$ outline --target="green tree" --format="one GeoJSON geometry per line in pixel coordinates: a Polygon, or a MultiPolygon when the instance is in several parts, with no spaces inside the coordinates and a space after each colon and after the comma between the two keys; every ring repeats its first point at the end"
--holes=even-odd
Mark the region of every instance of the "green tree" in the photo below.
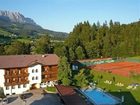
{"type": "Polygon", "coordinates": [[[0,98],[5,98],[6,97],[4,93],[4,91],[2,87],[0,87],[0,98]]]}
{"type": "Polygon", "coordinates": [[[0,55],[4,55],[5,54],[4,45],[0,45],[0,55]]]}
{"type": "Polygon", "coordinates": [[[76,54],[78,59],[81,59],[85,58],[85,54],[83,48],[80,46],[79,45],[76,49],[76,54]]]}
{"type": "Polygon", "coordinates": [[[95,41],[90,41],[92,42],[87,42],[85,45],[85,47],[87,54],[89,58],[96,58],[98,53],[98,51],[95,41]]]}
{"type": "Polygon", "coordinates": [[[74,76],[74,78],[76,82],[76,84],[75,82],[76,86],[81,87],[86,87],[88,84],[88,79],[86,78],[88,78],[86,74],[85,73],[85,69],[81,69],[79,73],[78,74],[74,76]]]}
{"type": "Polygon", "coordinates": [[[71,83],[72,82],[69,78],[65,77],[62,79],[63,86],[64,85],[65,86],[69,86],[71,83]]]}
{"type": "Polygon", "coordinates": [[[34,45],[33,52],[39,54],[41,54],[50,53],[52,49],[51,48],[51,44],[49,36],[45,35],[46,36],[41,36],[40,38],[35,40],[34,45]]]}
{"type": "Polygon", "coordinates": [[[60,57],[65,56],[64,48],[65,50],[64,45],[63,43],[62,43],[55,43],[54,48],[54,53],[60,57]]]}
{"type": "Polygon", "coordinates": [[[71,81],[71,77],[72,75],[70,67],[70,65],[67,58],[64,56],[65,57],[61,57],[61,58],[58,65],[58,80],[62,82],[63,85],[70,85],[71,81]]]}
{"type": "Polygon", "coordinates": [[[76,56],[74,51],[71,47],[69,50],[70,61],[76,60],[76,56]]]}
{"type": "Polygon", "coordinates": [[[30,45],[17,41],[15,41],[10,44],[12,45],[9,45],[5,46],[5,53],[9,55],[14,55],[25,54],[29,54],[30,52],[30,45]]]}
{"type": "Polygon", "coordinates": [[[98,21],[97,24],[90,25],[89,22],[85,22],[77,24],[74,28],[72,32],[70,32],[69,37],[66,39],[65,44],[69,49],[69,53],[70,55],[66,57],[68,57],[73,58],[75,54],[75,58],[79,59],[88,58],[98,58],[102,56],[105,57],[124,57],[138,55],[140,54],[140,21],[133,23],[125,25],[127,24],[123,24],[121,26],[119,22],[113,22],[111,19],[108,25],[107,22],[104,22],[102,26],[98,21]],[[79,46],[81,47],[83,48],[79,48],[79,46]],[[77,50],[78,48],[78,52],[77,50]]]}

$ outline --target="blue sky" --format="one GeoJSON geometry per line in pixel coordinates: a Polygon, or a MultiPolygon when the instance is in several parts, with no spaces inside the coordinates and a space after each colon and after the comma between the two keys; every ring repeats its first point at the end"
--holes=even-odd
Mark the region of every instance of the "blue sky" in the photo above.
{"type": "Polygon", "coordinates": [[[129,23],[140,20],[140,0],[0,0],[0,10],[4,10],[17,11],[21,13],[26,17],[29,17],[33,19],[36,23],[40,25],[44,28],[53,30],[57,31],[70,32],[76,24],[80,22],[86,21],[88,20],[91,24],[93,23],[97,23],[98,20],[102,24],[105,20],[108,21],[111,19],[114,21],[118,21],[122,23],[129,23]]]}

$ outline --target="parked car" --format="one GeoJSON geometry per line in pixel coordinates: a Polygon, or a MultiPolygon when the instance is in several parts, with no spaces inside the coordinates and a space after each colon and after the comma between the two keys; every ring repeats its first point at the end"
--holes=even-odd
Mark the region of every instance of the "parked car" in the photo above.
{"type": "Polygon", "coordinates": [[[8,99],[6,98],[5,97],[2,101],[2,105],[4,105],[8,104],[8,99]]]}
{"type": "Polygon", "coordinates": [[[2,102],[2,98],[0,98],[0,104],[2,102]]]}

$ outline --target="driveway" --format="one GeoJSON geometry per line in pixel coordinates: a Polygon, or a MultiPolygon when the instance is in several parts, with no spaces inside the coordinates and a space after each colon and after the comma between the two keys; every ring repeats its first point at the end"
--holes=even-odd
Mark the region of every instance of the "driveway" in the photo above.
{"type": "MultiPolygon", "coordinates": [[[[22,100],[19,95],[11,96],[8,97],[9,103],[6,105],[63,105],[60,100],[58,96],[56,94],[52,93],[46,93],[45,95],[41,93],[43,92],[42,89],[35,89],[37,90],[32,90],[27,93],[26,93],[24,98],[26,99],[22,100]]],[[[0,105],[2,105],[1,102],[0,105]]]]}

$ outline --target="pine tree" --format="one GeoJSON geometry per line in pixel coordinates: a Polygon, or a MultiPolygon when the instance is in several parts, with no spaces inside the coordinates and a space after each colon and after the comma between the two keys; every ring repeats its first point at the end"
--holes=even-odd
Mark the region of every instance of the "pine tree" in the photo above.
{"type": "Polygon", "coordinates": [[[79,45],[76,49],[76,54],[78,59],[84,59],[85,57],[85,55],[82,47],[80,46],[79,45]]]}
{"type": "Polygon", "coordinates": [[[34,48],[33,49],[34,53],[40,54],[44,54],[52,52],[51,51],[51,45],[49,36],[45,35],[47,36],[43,36],[36,40],[34,44],[34,48]]]}
{"type": "Polygon", "coordinates": [[[70,85],[71,81],[71,77],[72,75],[70,67],[70,65],[67,58],[65,57],[61,57],[61,58],[58,65],[58,80],[61,81],[62,84],[65,85],[70,85]]]}

